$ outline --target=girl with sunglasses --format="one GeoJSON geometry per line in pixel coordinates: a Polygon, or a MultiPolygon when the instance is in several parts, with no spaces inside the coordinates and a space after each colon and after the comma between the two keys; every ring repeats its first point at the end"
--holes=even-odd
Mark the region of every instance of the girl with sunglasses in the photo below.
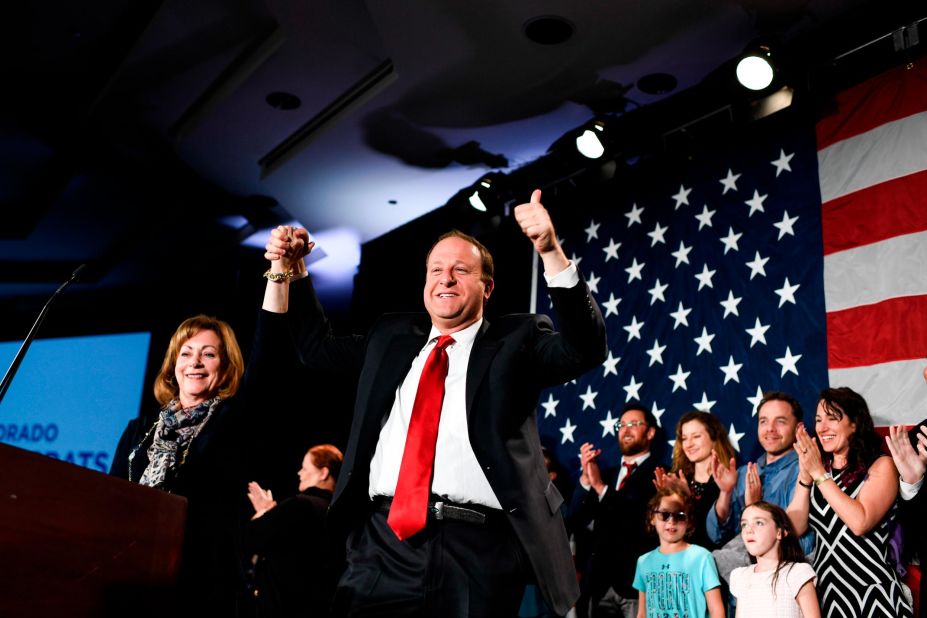
{"type": "Polygon", "coordinates": [[[723,618],[725,614],[720,588],[720,581],[714,560],[709,551],[702,547],[690,544],[687,539],[692,534],[692,503],[689,497],[672,488],[665,487],[658,490],[648,505],[647,531],[657,534],[660,543],[659,547],[641,556],[638,560],[633,586],[639,593],[638,618],[662,618],[666,616],[677,616],[723,618]]]}

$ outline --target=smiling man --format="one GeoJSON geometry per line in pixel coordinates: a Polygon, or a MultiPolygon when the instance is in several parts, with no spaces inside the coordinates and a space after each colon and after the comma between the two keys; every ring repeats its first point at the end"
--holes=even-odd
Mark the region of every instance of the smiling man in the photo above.
{"type": "Polygon", "coordinates": [[[590,553],[583,583],[584,598],[588,599],[588,615],[594,618],[609,616],[622,616],[633,618],[638,615],[638,591],[632,586],[638,557],[656,546],[656,540],[646,532],[646,506],[656,491],[653,483],[655,467],[661,463],[650,452],[659,427],[651,411],[638,402],[631,402],[625,406],[615,427],[617,438],[622,457],[616,470],[603,473],[597,460],[602,451],[587,442],[579,448],[582,471],[579,486],[572,497],[571,518],[574,528],[591,527],[590,553]]]}
{"type": "MultiPolygon", "coordinates": [[[[786,509],[791,501],[799,471],[798,460],[793,446],[798,425],[803,422],[801,406],[795,398],[783,392],[766,392],[757,408],[757,423],[758,439],[765,452],[755,463],[751,462],[737,469],[733,460],[726,462],[714,461],[713,475],[720,490],[719,496],[707,517],[706,526],[709,537],[717,543],[728,543],[713,553],[718,563],[719,572],[726,580],[733,569],[750,563],[738,528],[744,508],[761,499],[786,509]]],[[[810,554],[814,546],[814,534],[810,530],[799,539],[804,553],[810,554]]]]}
{"type": "Polygon", "coordinates": [[[537,399],[542,388],[574,378],[603,362],[607,351],[603,318],[577,268],[565,257],[537,190],[529,202],[515,207],[514,217],[542,260],[552,302],[564,328],[556,333],[548,317],[521,313],[488,322],[482,311],[494,288],[492,256],[478,240],[455,230],[439,238],[427,255],[423,296],[426,314],[385,315],[366,336],[335,337],[311,289],[302,258],[311,247],[304,230],[277,228],[268,243],[269,276],[281,284],[267,292],[263,309],[272,313],[290,312],[300,324],[284,316],[271,321],[266,336],[292,337],[304,365],[345,372],[358,380],[353,421],[344,464],[329,514],[332,521],[348,530],[347,567],[336,596],[335,613],[346,616],[516,616],[525,583],[536,581],[549,606],[559,614],[565,614],[579,594],[560,508],[562,499],[547,475],[536,426],[537,399]]]}

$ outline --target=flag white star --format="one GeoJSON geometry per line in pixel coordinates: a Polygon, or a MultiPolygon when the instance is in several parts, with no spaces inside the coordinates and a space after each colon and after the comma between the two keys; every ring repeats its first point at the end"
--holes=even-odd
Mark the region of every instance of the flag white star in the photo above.
{"type": "Polygon", "coordinates": [[[757,342],[761,342],[762,344],[767,345],[765,334],[770,327],[770,325],[763,325],[757,317],[753,328],[747,328],[746,331],[751,337],[750,347],[752,348],[757,342]]]}
{"type": "Polygon", "coordinates": [[[751,281],[755,275],[759,274],[765,277],[766,276],[765,265],[769,260],[768,256],[765,258],[761,257],[758,251],[756,251],[754,260],[746,263],[746,265],[751,269],[750,278],[751,281]]]}
{"type": "Polygon", "coordinates": [[[796,376],[800,374],[797,369],[797,362],[801,359],[802,355],[792,355],[790,348],[787,346],[786,352],[784,357],[778,358],[776,360],[782,367],[780,378],[784,377],[786,373],[790,372],[795,374],[796,376]]]}
{"type": "Polygon", "coordinates": [[[684,243],[680,240],[680,246],[678,250],[671,253],[676,259],[675,267],[678,268],[680,263],[684,263],[689,264],[688,254],[692,251],[692,246],[686,247],[684,243]]]}
{"type": "Polygon", "coordinates": [[[730,167],[728,171],[726,177],[720,180],[724,188],[723,187],[722,195],[726,194],[730,190],[737,191],[736,181],[741,177],[740,173],[734,175],[730,167]]]}
{"type": "Polygon", "coordinates": [[[739,384],[739,370],[743,367],[743,363],[739,364],[734,363],[733,355],[730,355],[728,364],[719,368],[725,375],[723,384],[727,384],[731,379],[739,384]]]}
{"type": "Polygon", "coordinates": [[[548,401],[540,403],[545,410],[544,418],[551,416],[556,417],[556,408],[558,403],[559,405],[559,400],[555,400],[552,393],[549,393],[548,401]]]}
{"type": "Polygon", "coordinates": [[[667,230],[668,230],[668,226],[663,226],[661,227],[659,223],[656,223],[654,230],[646,234],[652,239],[651,246],[652,247],[659,242],[665,244],[665,240],[664,236],[667,230]]]}
{"type": "Polygon", "coordinates": [[[747,216],[751,218],[755,211],[765,212],[763,203],[768,196],[768,194],[760,195],[756,189],[754,192],[753,197],[749,200],[744,201],[751,208],[747,216]]]}
{"type": "Polygon", "coordinates": [[[653,346],[645,352],[650,356],[650,361],[648,366],[652,366],[656,362],[663,364],[663,360],[662,355],[666,349],[667,345],[660,345],[658,340],[655,340],[653,346]]]}
{"type": "Polygon", "coordinates": [[[707,393],[703,391],[701,401],[692,403],[694,409],[704,412],[711,412],[712,407],[715,405],[716,401],[714,400],[708,400],[707,393]]]}
{"type": "Polygon", "coordinates": [[[703,206],[703,212],[694,217],[699,221],[699,225],[698,229],[701,230],[704,226],[713,227],[712,222],[712,218],[716,212],[715,210],[709,210],[707,204],[703,206]]]}
{"type": "Polygon", "coordinates": [[[800,284],[790,285],[788,277],[786,277],[782,287],[774,291],[780,298],[779,307],[781,308],[786,301],[796,305],[795,297],[794,294],[800,286],[800,284]]]}
{"type": "Polygon", "coordinates": [[[570,258],[574,265],[578,267],[583,258],[582,257],[578,257],[575,253],[571,253],[571,257],[570,258]]]}
{"type": "Polygon", "coordinates": [[[781,240],[785,234],[794,235],[793,225],[797,222],[799,216],[789,217],[787,210],[785,210],[781,221],[773,224],[779,231],[777,240],[781,240]]]}
{"type": "Polygon", "coordinates": [[[757,412],[757,408],[760,402],[763,398],[763,392],[760,386],[758,384],[756,394],[752,397],[748,397],[747,399],[752,405],[752,416],[756,416],[757,412]]]}
{"type": "Polygon", "coordinates": [[[677,311],[669,313],[669,315],[674,318],[674,324],[673,328],[674,330],[681,324],[688,327],[689,325],[687,319],[688,314],[691,313],[692,309],[684,308],[682,303],[680,300],[677,311]]]}
{"type": "Polygon", "coordinates": [[[632,261],[632,265],[628,268],[624,269],[629,275],[628,279],[628,283],[635,279],[642,280],[641,272],[645,265],[645,263],[638,263],[635,257],[632,261]]]}
{"type": "Polygon", "coordinates": [[[591,292],[598,294],[598,284],[601,280],[601,278],[595,275],[594,271],[590,271],[589,276],[587,280],[587,284],[591,292]]]}
{"type": "Polygon", "coordinates": [[[678,210],[681,205],[689,205],[688,197],[692,190],[691,188],[686,188],[681,184],[678,192],[671,197],[675,200],[675,205],[674,210],[678,210]]]}
{"type": "Polygon", "coordinates": [[[739,317],[738,305],[742,302],[742,297],[734,297],[731,289],[726,300],[720,302],[720,304],[725,310],[722,319],[727,317],[730,313],[739,317]]]}
{"type": "Polygon", "coordinates": [[[776,167],[776,177],[778,177],[783,170],[791,172],[790,161],[794,157],[794,153],[787,155],[785,154],[783,149],[780,149],[779,159],[769,162],[776,167]]]}
{"type": "Polygon", "coordinates": [[[702,332],[699,337],[694,338],[694,340],[698,345],[698,349],[695,356],[699,356],[704,351],[711,353],[713,353],[711,343],[715,336],[714,334],[708,334],[706,327],[703,326],[702,332]]]}
{"type": "Polygon", "coordinates": [[[610,259],[614,259],[618,260],[618,250],[622,243],[615,243],[614,239],[610,237],[608,246],[602,248],[606,255],[605,260],[606,264],[610,259]]]}
{"type": "Polygon", "coordinates": [[[591,390],[591,385],[587,385],[586,393],[579,395],[583,402],[582,410],[589,408],[595,409],[595,399],[598,393],[591,390]]]}
{"type": "Polygon", "coordinates": [[[641,339],[640,331],[645,322],[637,322],[636,316],[632,316],[632,323],[622,328],[628,332],[628,342],[632,339],[641,339]]]}
{"type": "Polygon", "coordinates": [[[673,387],[672,392],[675,392],[678,388],[682,388],[683,390],[687,390],[686,380],[690,376],[691,372],[683,371],[680,363],[677,367],[677,372],[668,376],[673,383],[673,387]]]}
{"type": "Polygon", "coordinates": [[[622,387],[626,392],[626,402],[632,400],[640,400],[639,391],[642,386],[643,386],[643,382],[638,383],[632,374],[630,382],[626,386],[622,387]]]}
{"type": "Polygon", "coordinates": [[[559,429],[562,434],[561,444],[564,444],[568,441],[572,443],[574,442],[573,432],[575,431],[577,427],[576,425],[572,425],[568,417],[564,426],[559,429]]]}
{"type": "Polygon", "coordinates": [[[665,413],[665,409],[661,409],[657,407],[657,404],[654,400],[651,411],[659,427],[662,427],[661,419],[663,414],[665,413]]]}
{"type": "Polygon", "coordinates": [[[603,428],[601,437],[603,438],[608,435],[615,435],[615,430],[614,425],[617,419],[611,416],[611,411],[609,410],[606,415],[605,419],[598,421],[603,428]]]}
{"type": "Polygon", "coordinates": [[[743,233],[739,233],[735,234],[732,227],[729,227],[729,231],[727,236],[720,239],[724,246],[724,254],[726,255],[729,250],[739,251],[738,241],[742,237],[743,233]]]}
{"type": "Polygon", "coordinates": [[[638,207],[636,203],[632,205],[632,210],[624,214],[628,219],[628,226],[626,227],[631,227],[634,223],[641,224],[641,215],[644,210],[642,207],[638,207]]]}
{"type": "Polygon", "coordinates": [[[703,264],[703,271],[699,274],[694,275],[699,282],[698,290],[700,291],[703,287],[707,286],[713,288],[712,279],[717,270],[708,270],[707,264],[703,264]]]}
{"type": "Polygon", "coordinates": [[[590,242],[594,238],[598,239],[597,232],[601,224],[597,223],[593,220],[591,220],[590,225],[583,230],[587,233],[587,238],[586,243],[590,242]]]}
{"type": "Polygon", "coordinates": [[[745,434],[740,432],[737,432],[733,423],[731,423],[728,436],[732,446],[733,446],[738,453],[740,452],[739,441],[745,434]]]}
{"type": "Polygon", "coordinates": [[[605,317],[613,314],[618,315],[617,305],[621,302],[622,298],[615,298],[612,292],[610,294],[608,301],[602,303],[606,310],[605,317]]]}
{"type": "Polygon", "coordinates": [[[622,357],[614,357],[609,349],[607,358],[602,364],[604,369],[603,378],[607,376],[610,372],[611,373],[617,376],[618,374],[616,367],[621,358],[622,357]]]}
{"type": "Polygon", "coordinates": [[[665,302],[665,298],[664,293],[668,287],[668,284],[661,284],[659,278],[657,278],[653,287],[648,291],[651,296],[650,306],[652,305],[658,300],[665,302]]]}

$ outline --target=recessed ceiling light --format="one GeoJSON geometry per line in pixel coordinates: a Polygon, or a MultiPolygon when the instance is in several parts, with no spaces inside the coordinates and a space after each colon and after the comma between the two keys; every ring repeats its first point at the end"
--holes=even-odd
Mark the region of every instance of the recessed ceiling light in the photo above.
{"type": "Polygon", "coordinates": [[[572,24],[563,17],[550,15],[533,17],[525,22],[523,28],[523,32],[528,39],[536,43],[543,45],[556,45],[564,43],[571,38],[574,32],[574,28],[572,24]]]}
{"type": "Polygon", "coordinates": [[[637,88],[642,92],[653,95],[660,95],[667,94],[675,89],[677,85],[677,80],[673,75],[666,73],[651,73],[640,78],[637,82],[637,88]]]}
{"type": "Polygon", "coordinates": [[[297,96],[290,93],[282,92],[273,92],[268,94],[265,99],[268,105],[276,109],[287,111],[295,109],[301,106],[301,101],[297,96]]]}

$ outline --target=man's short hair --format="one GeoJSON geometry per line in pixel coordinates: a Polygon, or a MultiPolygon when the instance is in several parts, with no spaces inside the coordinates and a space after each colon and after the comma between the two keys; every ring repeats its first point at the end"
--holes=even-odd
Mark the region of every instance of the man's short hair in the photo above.
{"type": "Polygon", "coordinates": [[[793,414],[799,422],[803,422],[803,411],[801,405],[797,399],[787,393],[780,391],[769,391],[765,393],[757,406],[757,413],[767,402],[774,401],[781,401],[789,404],[793,414]]]}
{"type": "Polygon", "coordinates": [[[639,411],[644,415],[644,419],[648,427],[659,428],[657,420],[652,411],[639,402],[633,401],[626,404],[622,409],[619,415],[619,420],[627,411],[639,411]]]}
{"type": "Polygon", "coordinates": [[[427,268],[430,255],[436,245],[447,238],[459,238],[471,244],[478,249],[481,260],[481,278],[485,283],[494,279],[494,267],[492,255],[484,245],[474,237],[455,229],[441,235],[433,244],[426,255],[426,270],[427,268]]]}

